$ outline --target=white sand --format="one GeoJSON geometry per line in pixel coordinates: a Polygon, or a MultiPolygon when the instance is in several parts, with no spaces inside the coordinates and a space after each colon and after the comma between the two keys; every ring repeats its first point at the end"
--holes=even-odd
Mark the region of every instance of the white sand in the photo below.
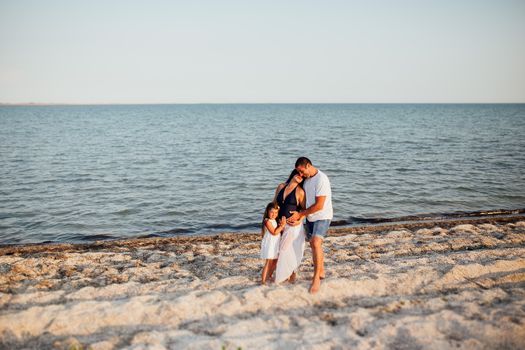
{"type": "Polygon", "coordinates": [[[525,349],[525,225],[524,221],[516,223],[461,225],[448,229],[433,227],[409,230],[399,227],[389,231],[377,230],[362,234],[333,233],[325,242],[327,277],[317,295],[309,295],[308,289],[312,271],[310,248],[307,252],[296,284],[260,286],[258,282],[262,262],[259,258],[259,236],[229,234],[201,239],[148,239],[85,249],[76,247],[20,249],[9,255],[9,250],[0,251],[0,348],[20,348],[165,349],[286,349],[306,348],[327,349],[525,349]]]}

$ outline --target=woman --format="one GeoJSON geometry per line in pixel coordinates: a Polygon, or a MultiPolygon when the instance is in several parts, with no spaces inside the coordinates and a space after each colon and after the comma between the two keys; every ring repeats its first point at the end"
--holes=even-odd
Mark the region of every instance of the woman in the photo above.
{"type": "MultiPolygon", "coordinates": [[[[294,282],[297,270],[302,260],[305,246],[305,237],[304,228],[301,221],[297,225],[293,226],[286,224],[283,233],[280,244],[276,270],[275,282],[279,283],[288,279],[290,282],[294,282]]],[[[280,207],[279,217],[290,218],[292,211],[298,211],[305,206],[305,193],[302,187],[303,178],[298,173],[295,169],[294,169],[285,183],[279,185],[276,190],[274,200],[280,207]]]]}

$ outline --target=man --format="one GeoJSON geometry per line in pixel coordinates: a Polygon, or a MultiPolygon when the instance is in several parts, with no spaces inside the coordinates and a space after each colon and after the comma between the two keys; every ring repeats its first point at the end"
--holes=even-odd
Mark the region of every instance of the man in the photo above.
{"type": "Polygon", "coordinates": [[[324,259],[322,245],[323,240],[327,232],[333,217],[333,212],[331,196],[331,187],[328,177],[321,171],[314,167],[309,159],[305,157],[299,157],[295,164],[295,168],[304,179],[303,187],[306,195],[306,209],[299,212],[293,212],[293,214],[287,221],[292,225],[306,217],[306,238],[310,243],[314,265],[314,274],[310,289],[310,293],[316,293],[320,287],[320,280],[325,277],[324,264],[324,259]]]}

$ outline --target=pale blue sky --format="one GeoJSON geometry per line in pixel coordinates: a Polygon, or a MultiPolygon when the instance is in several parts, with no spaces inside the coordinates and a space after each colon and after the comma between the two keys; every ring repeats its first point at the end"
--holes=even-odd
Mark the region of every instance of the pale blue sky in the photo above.
{"type": "Polygon", "coordinates": [[[490,1],[460,0],[420,1],[248,1],[52,1],[0,0],[0,102],[9,103],[35,102],[40,103],[224,103],[278,102],[525,102],[525,1],[496,0],[490,1]]]}

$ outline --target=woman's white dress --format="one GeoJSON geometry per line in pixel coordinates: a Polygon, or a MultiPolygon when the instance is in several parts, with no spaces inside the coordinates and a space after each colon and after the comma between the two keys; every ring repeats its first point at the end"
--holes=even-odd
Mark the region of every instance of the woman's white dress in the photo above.
{"type": "Polygon", "coordinates": [[[276,270],[275,282],[278,283],[282,282],[288,279],[295,270],[296,273],[303,257],[305,245],[305,233],[303,223],[296,226],[292,226],[286,225],[280,242],[279,253],[276,270]]]}
{"type": "MultiPolygon", "coordinates": [[[[281,234],[275,235],[271,234],[265,226],[265,233],[262,240],[261,245],[261,259],[277,259],[279,254],[279,247],[281,238],[281,234]]],[[[269,218],[268,220],[274,229],[278,226],[276,220],[270,219],[269,218]]]]}

